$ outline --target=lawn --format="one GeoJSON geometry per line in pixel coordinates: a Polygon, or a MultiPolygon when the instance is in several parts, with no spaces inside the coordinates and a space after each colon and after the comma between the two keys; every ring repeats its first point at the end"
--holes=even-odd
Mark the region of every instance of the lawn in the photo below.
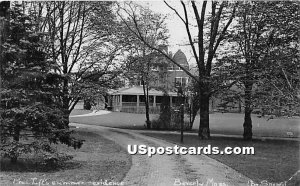
{"type": "MultiPolygon", "coordinates": [[[[257,115],[252,115],[253,127],[253,132],[254,136],[261,137],[290,137],[289,135],[291,131],[293,135],[292,137],[300,137],[300,125],[299,118],[277,118],[269,120],[266,118],[258,118],[257,115]]],[[[112,113],[103,115],[83,117],[70,118],[70,122],[97,125],[113,127],[121,128],[136,129],[145,129],[145,114],[138,114],[118,112],[112,112],[112,113]]],[[[243,114],[227,113],[214,113],[210,115],[210,129],[212,134],[239,135],[241,136],[243,133],[243,114]]],[[[193,128],[193,132],[197,132],[199,125],[199,115],[195,120],[193,128]]],[[[150,115],[151,119],[159,117],[156,115],[150,115]]],[[[187,116],[185,119],[188,120],[187,116]]]]}
{"type": "MultiPolygon", "coordinates": [[[[146,120],[145,115],[146,114],[138,114],[119,112],[113,112],[109,114],[91,116],[81,117],[70,117],[70,122],[88,124],[106,126],[119,128],[138,129],[145,129],[144,125],[146,120]]],[[[157,116],[155,115],[150,115],[151,119],[157,116]]]]}
{"type": "MultiPolygon", "coordinates": [[[[300,118],[276,118],[268,120],[268,117],[263,118],[259,118],[258,115],[252,114],[252,127],[254,136],[263,137],[289,137],[289,132],[293,133],[293,137],[300,137],[300,118]]],[[[243,127],[244,115],[236,113],[215,113],[210,115],[210,129],[212,134],[218,134],[239,135],[243,134],[243,127]]],[[[199,129],[199,117],[197,117],[194,124],[193,129],[199,129]]]]}
{"type": "MultiPolygon", "coordinates": [[[[219,149],[223,149],[226,147],[255,147],[255,155],[210,155],[208,156],[229,166],[248,177],[254,181],[259,183],[264,180],[274,183],[286,181],[291,178],[291,176],[299,170],[299,141],[277,140],[259,140],[245,141],[241,139],[225,137],[213,137],[209,140],[199,140],[198,135],[185,135],[183,144],[179,143],[180,138],[179,134],[168,134],[144,133],[143,134],[153,137],[166,140],[167,141],[178,144],[182,146],[191,147],[205,146],[209,145],[219,147],[219,149]]],[[[295,178],[287,185],[296,185],[295,178]]]]}
{"type": "MultiPolygon", "coordinates": [[[[107,180],[108,181],[120,182],[128,171],[131,166],[131,158],[125,150],[113,142],[104,138],[100,135],[94,133],[87,129],[75,129],[76,131],[74,135],[79,138],[86,140],[80,149],[75,150],[72,148],[68,148],[62,144],[58,146],[59,151],[75,156],[72,160],[68,161],[65,165],[54,169],[40,165],[35,163],[35,159],[31,158],[31,159],[20,158],[16,165],[11,165],[8,159],[1,159],[1,169],[0,180],[1,186],[8,185],[13,185],[14,180],[20,182],[24,183],[28,182],[30,184],[21,184],[24,185],[32,185],[34,180],[35,183],[44,179],[49,183],[56,182],[58,186],[59,183],[82,182],[80,185],[93,185],[88,182],[98,182],[107,180]]],[[[14,185],[20,185],[19,183],[14,185]]]]}
{"type": "Polygon", "coordinates": [[[73,112],[70,113],[70,116],[79,115],[88,114],[93,112],[91,110],[79,109],[75,109],[71,111],[73,112]]]}

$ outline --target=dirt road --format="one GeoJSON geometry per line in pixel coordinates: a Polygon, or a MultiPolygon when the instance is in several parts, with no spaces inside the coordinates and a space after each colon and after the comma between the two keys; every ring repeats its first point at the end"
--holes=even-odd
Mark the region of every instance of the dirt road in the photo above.
{"type": "MultiPolygon", "coordinates": [[[[231,168],[219,162],[204,155],[153,155],[151,158],[146,155],[140,155],[132,155],[132,166],[123,181],[124,181],[125,185],[158,186],[195,185],[195,186],[203,184],[208,186],[213,185],[232,186],[239,185],[243,186],[248,185],[249,178],[242,175],[231,168]]],[[[127,149],[128,145],[145,145],[153,147],[173,147],[174,144],[139,134],[137,131],[132,131],[124,129],[118,129],[92,125],[76,124],[70,124],[82,128],[89,128],[107,138],[127,149]]]]}

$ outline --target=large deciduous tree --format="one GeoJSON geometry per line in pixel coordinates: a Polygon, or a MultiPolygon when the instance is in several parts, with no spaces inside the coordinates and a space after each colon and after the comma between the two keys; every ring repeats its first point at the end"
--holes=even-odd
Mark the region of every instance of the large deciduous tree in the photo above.
{"type": "MultiPolygon", "coordinates": [[[[228,27],[230,26],[235,15],[236,3],[233,3],[225,1],[220,2],[214,1],[207,3],[207,1],[203,1],[201,8],[199,6],[195,1],[187,2],[180,1],[183,9],[183,15],[180,14],[178,10],[171,6],[171,3],[164,2],[171,9],[172,9],[185,26],[189,44],[192,50],[193,56],[196,61],[198,70],[198,75],[193,74],[175,61],[160,49],[150,45],[145,38],[139,31],[139,22],[136,21],[136,16],[130,16],[132,24],[128,24],[128,29],[135,33],[135,35],[149,47],[159,52],[184,71],[199,84],[200,115],[199,137],[205,139],[210,137],[209,122],[209,100],[211,96],[215,91],[211,85],[212,80],[211,77],[213,62],[219,46],[226,36],[228,27]],[[194,27],[194,22],[196,26],[197,33],[194,37],[192,31],[194,27]],[[208,14],[207,7],[209,3],[211,6],[211,10],[208,14]],[[188,12],[188,8],[192,8],[192,13],[188,12]]],[[[130,15],[134,15],[131,11],[130,15]]]]}
{"type": "Polygon", "coordinates": [[[143,56],[129,56],[128,59],[127,67],[128,67],[126,74],[127,78],[132,80],[135,84],[140,83],[142,84],[145,101],[145,105],[146,125],[149,130],[151,127],[150,115],[149,106],[150,102],[149,95],[149,89],[152,89],[151,84],[155,82],[156,77],[151,72],[152,62],[154,58],[151,58],[151,55],[146,55],[144,51],[142,55],[143,56]]]}
{"type": "Polygon", "coordinates": [[[119,4],[117,12],[123,23],[125,25],[124,30],[125,34],[123,35],[128,38],[128,42],[131,43],[128,49],[129,53],[128,58],[129,63],[127,65],[129,71],[128,76],[132,75],[132,71],[136,75],[141,82],[143,89],[145,99],[146,121],[147,128],[150,129],[151,125],[149,113],[149,106],[150,102],[149,95],[149,89],[153,88],[153,85],[159,77],[152,72],[153,67],[157,67],[159,54],[152,47],[157,47],[161,44],[166,41],[167,37],[167,31],[165,23],[165,17],[146,8],[130,2],[129,3],[119,4]],[[151,47],[147,46],[144,42],[140,40],[138,36],[142,36],[143,38],[151,47]],[[128,32],[128,28],[132,28],[128,32]]]}
{"type": "Polygon", "coordinates": [[[296,61],[300,58],[297,55],[298,46],[297,41],[298,41],[299,9],[299,3],[288,1],[273,2],[253,1],[249,2],[240,2],[237,11],[237,18],[235,26],[231,33],[229,42],[231,46],[235,45],[236,48],[233,47],[230,54],[223,58],[224,64],[229,64],[227,71],[231,72],[239,82],[238,84],[243,93],[241,95],[244,101],[244,139],[252,139],[252,125],[251,114],[255,107],[260,106],[265,110],[280,106],[276,103],[284,102],[295,103],[299,102],[296,97],[296,90],[299,85],[299,81],[297,69],[299,70],[299,65],[296,61]]]}
{"type": "Polygon", "coordinates": [[[45,39],[49,41],[45,49],[49,54],[56,67],[54,72],[64,77],[60,85],[61,96],[60,100],[65,110],[66,122],[70,113],[80,99],[90,98],[89,90],[98,90],[98,93],[103,93],[109,88],[113,88],[121,83],[115,83],[119,80],[117,77],[121,71],[121,58],[117,64],[117,59],[123,51],[124,46],[118,38],[117,33],[119,26],[116,21],[112,8],[113,2],[93,2],[71,1],[59,1],[55,2],[29,2],[25,3],[27,10],[33,12],[38,25],[37,26],[39,30],[49,33],[45,39]]]}

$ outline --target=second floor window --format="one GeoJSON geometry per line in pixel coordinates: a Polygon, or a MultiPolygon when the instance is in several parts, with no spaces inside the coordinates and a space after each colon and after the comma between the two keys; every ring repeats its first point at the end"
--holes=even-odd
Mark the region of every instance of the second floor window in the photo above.
{"type": "Polygon", "coordinates": [[[168,65],[168,71],[176,71],[174,70],[179,71],[181,70],[178,66],[174,65],[170,65],[169,67],[168,65]]]}
{"type": "Polygon", "coordinates": [[[188,82],[188,78],[186,77],[176,77],[175,80],[175,87],[181,87],[179,86],[184,87],[186,86],[188,82]]]}
{"type": "Polygon", "coordinates": [[[151,69],[151,71],[159,71],[159,66],[152,66],[151,69]]]}

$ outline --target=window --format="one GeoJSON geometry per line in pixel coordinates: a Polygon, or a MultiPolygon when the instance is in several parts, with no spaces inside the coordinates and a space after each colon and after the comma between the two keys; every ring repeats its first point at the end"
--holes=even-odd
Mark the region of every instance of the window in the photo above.
{"type": "Polygon", "coordinates": [[[173,97],[172,100],[173,104],[179,105],[184,103],[185,100],[184,97],[173,97]]]}
{"type": "MultiPolygon", "coordinates": [[[[140,102],[145,102],[145,96],[144,95],[141,95],[139,96],[140,102]]],[[[154,99],[154,97],[153,96],[149,96],[149,103],[153,103],[154,99]]]]}
{"type": "Polygon", "coordinates": [[[172,65],[168,66],[168,71],[183,71],[180,69],[181,68],[176,65],[172,65]]]}
{"type": "Polygon", "coordinates": [[[176,77],[175,80],[175,87],[181,87],[179,86],[185,87],[186,86],[188,82],[188,78],[186,77],[176,77]]]}
{"type": "Polygon", "coordinates": [[[135,95],[123,95],[122,98],[122,102],[137,102],[137,96],[135,95]]]}
{"type": "Polygon", "coordinates": [[[156,96],[156,103],[162,103],[162,100],[163,96],[156,96]]]}
{"type": "Polygon", "coordinates": [[[151,71],[159,71],[159,66],[152,66],[151,69],[151,71]]]}
{"type": "Polygon", "coordinates": [[[176,77],[175,80],[175,87],[180,87],[181,85],[181,79],[182,81],[181,77],[176,77]]]}
{"type": "Polygon", "coordinates": [[[167,67],[168,71],[173,71],[173,65],[169,66],[168,65],[168,69],[167,67]]]}

